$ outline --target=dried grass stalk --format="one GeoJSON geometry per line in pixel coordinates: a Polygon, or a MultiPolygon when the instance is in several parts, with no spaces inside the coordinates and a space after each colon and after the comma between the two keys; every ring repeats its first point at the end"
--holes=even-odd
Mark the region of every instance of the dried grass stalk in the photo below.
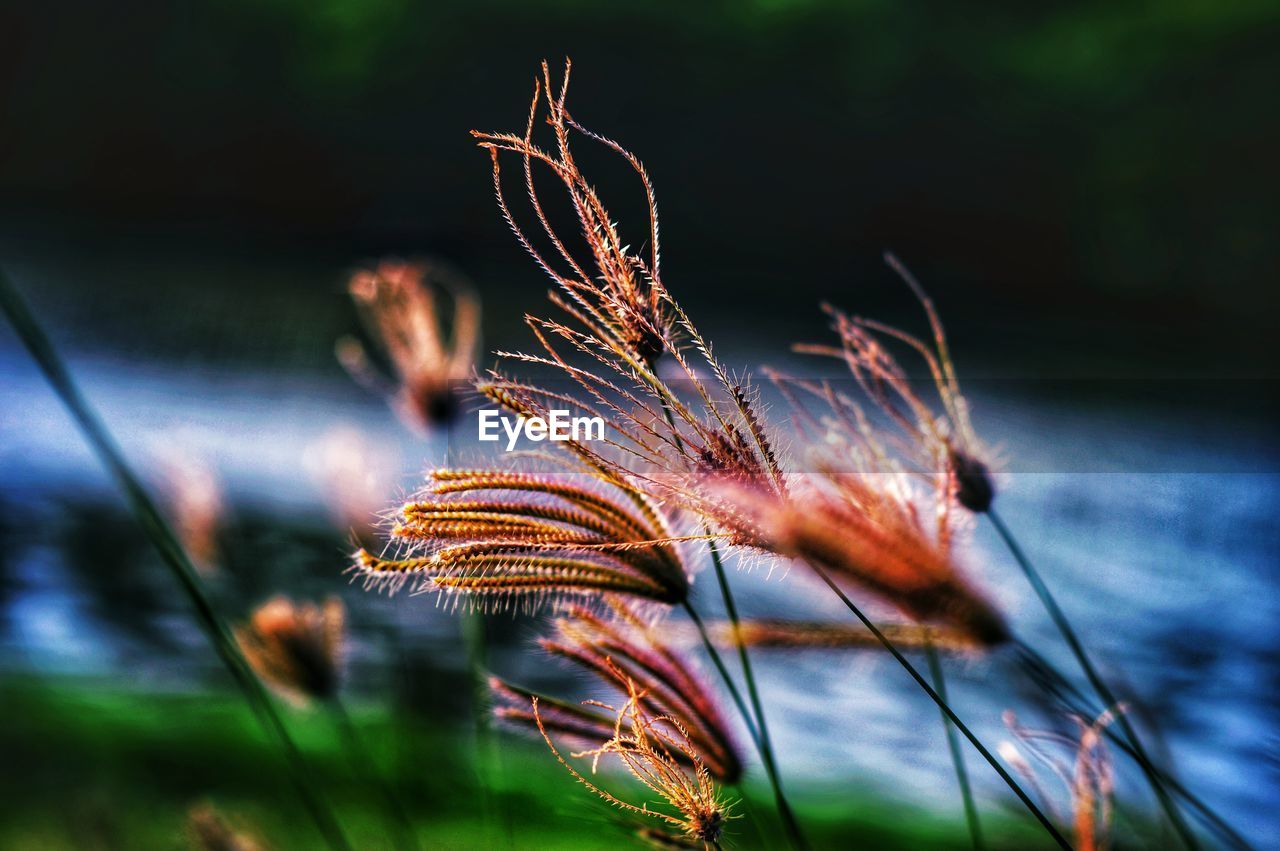
{"type": "MultiPolygon", "coordinates": [[[[855,624],[767,619],[742,620],[736,629],[742,643],[749,647],[780,649],[826,649],[835,650],[873,648],[881,651],[880,642],[865,628],[855,624]]],[[[965,632],[945,627],[915,624],[881,624],[878,629],[900,649],[923,650],[930,646],[942,652],[963,653],[978,649],[971,637],[965,632]]],[[[723,646],[734,646],[734,624],[725,621],[708,624],[714,642],[723,646]]]]}

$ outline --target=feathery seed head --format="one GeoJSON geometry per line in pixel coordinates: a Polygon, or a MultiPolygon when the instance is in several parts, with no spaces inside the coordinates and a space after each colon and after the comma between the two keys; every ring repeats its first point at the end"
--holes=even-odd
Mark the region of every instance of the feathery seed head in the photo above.
{"type": "Polygon", "coordinates": [[[614,597],[608,601],[613,617],[606,619],[580,606],[568,606],[555,623],[555,635],[538,642],[545,651],[594,675],[611,688],[620,689],[626,681],[633,682],[644,695],[642,701],[648,714],[674,719],[687,734],[689,741],[702,763],[714,778],[725,783],[734,783],[741,777],[742,763],[728,726],[710,689],[685,661],[664,642],[653,625],[642,618],[636,610],[614,597]]]}
{"type": "MultiPolygon", "coordinates": [[[[867,478],[848,485],[829,472],[821,472],[822,486],[803,488],[802,498],[794,497],[749,383],[734,379],[712,354],[712,349],[657,276],[656,225],[652,260],[631,260],[590,184],[581,177],[567,144],[572,132],[587,133],[567,115],[563,84],[556,95],[544,66],[524,134],[475,134],[492,154],[499,206],[520,241],[561,288],[554,300],[578,326],[534,318],[528,322],[545,353],[498,353],[517,362],[552,367],[578,388],[571,394],[492,373],[481,392],[520,415],[542,415],[553,403],[606,419],[609,437],[603,444],[568,444],[568,448],[603,479],[641,490],[656,501],[696,513],[709,525],[707,534],[778,555],[809,560],[888,598],[914,617],[934,619],[969,631],[978,641],[994,642],[1007,635],[1001,618],[956,572],[950,559],[950,522],[940,522],[936,535],[927,531],[914,502],[884,491],[867,478]],[[642,292],[655,298],[678,333],[664,336],[668,355],[686,377],[680,393],[620,334],[619,294],[642,292]],[[532,182],[531,168],[538,163],[551,169],[566,186],[598,267],[590,274],[569,253],[546,220],[532,182]],[[500,163],[502,154],[515,153],[524,164],[526,188],[546,234],[572,272],[555,272],[515,222],[501,192],[500,163]],[[532,135],[544,87],[557,148],[550,154],[532,143],[532,135]],[[690,349],[706,363],[712,380],[704,380],[689,359],[690,349]],[[636,268],[648,272],[649,290],[633,289],[636,268]],[[584,368],[568,361],[567,350],[588,363],[584,368]]],[[[822,352],[846,358],[867,387],[883,392],[883,378],[896,376],[897,365],[880,357],[884,347],[859,323],[836,315],[838,326],[850,328],[845,347],[822,352]]],[[[952,446],[975,457],[963,401],[955,387],[943,341],[938,356],[927,355],[936,369],[953,426],[945,435],[931,414],[926,422],[952,446]]],[[[627,158],[643,174],[637,162],[609,140],[601,140],[627,158]]]]}
{"type": "Polygon", "coordinates": [[[388,388],[386,379],[379,375],[363,345],[350,337],[339,341],[336,354],[356,381],[392,395],[396,411],[409,426],[422,431],[451,422],[459,406],[458,387],[470,378],[478,345],[480,316],[479,303],[470,287],[435,264],[384,261],[372,269],[355,272],[348,288],[371,335],[378,340],[395,373],[396,387],[388,388]],[[446,324],[442,316],[446,293],[452,304],[452,315],[446,324]]]}
{"type": "Polygon", "coordinates": [[[573,324],[531,317],[527,320],[544,353],[498,352],[510,361],[552,367],[576,389],[561,393],[491,372],[481,392],[519,414],[545,416],[549,405],[603,418],[608,423],[606,449],[588,444],[570,444],[568,448],[601,474],[632,482],[658,501],[695,507],[700,496],[697,478],[707,472],[767,480],[774,489],[782,489],[782,476],[773,448],[756,414],[753,391],[747,382],[734,380],[713,355],[711,347],[661,282],[657,216],[652,184],[641,162],[617,143],[581,127],[565,106],[569,67],[559,88],[554,87],[545,62],[523,133],[472,133],[492,157],[494,184],[500,210],[520,243],[558,286],[551,300],[569,316],[573,324]],[[635,253],[622,241],[594,186],[582,175],[569,145],[576,134],[598,142],[622,157],[640,177],[649,209],[647,249],[635,253]],[[590,263],[578,260],[553,228],[533,183],[533,168],[546,167],[563,183],[591,255],[590,263]],[[507,154],[514,154],[523,165],[524,187],[544,235],[555,248],[557,270],[516,221],[504,195],[500,167],[507,154]],[[680,393],[658,375],[657,360],[664,352],[686,378],[688,393],[680,393]],[[533,131],[544,99],[555,147],[546,151],[533,142],[533,131]],[[706,381],[691,362],[690,350],[705,362],[715,383],[706,381]],[[587,368],[570,361],[568,355],[587,361],[587,368]]]}
{"type": "Polygon", "coordinates": [[[954,491],[957,502],[967,509],[975,513],[983,513],[990,509],[995,495],[994,485],[987,464],[980,460],[953,447],[949,450],[948,463],[955,480],[954,491]]]}
{"type": "Polygon", "coordinates": [[[399,459],[396,450],[383,442],[376,442],[357,428],[349,425],[338,425],[328,429],[304,449],[304,465],[323,496],[334,524],[340,528],[350,530],[354,537],[364,543],[370,543],[378,532],[377,523],[387,491],[399,474],[399,459]]]}
{"type": "Polygon", "coordinates": [[[190,807],[187,816],[187,832],[191,847],[197,851],[265,851],[266,846],[247,833],[236,829],[209,803],[201,803],[190,807]]]}
{"type": "Polygon", "coordinates": [[[205,459],[177,449],[167,449],[157,454],[158,488],[179,538],[198,570],[206,576],[216,570],[220,549],[219,538],[228,512],[222,485],[215,469],[205,459]]]}
{"type": "Polygon", "coordinates": [[[797,352],[833,356],[843,361],[868,397],[906,435],[905,460],[915,468],[933,473],[945,482],[956,502],[977,514],[989,509],[996,493],[985,450],[972,428],[967,401],[960,390],[942,323],[931,299],[907,268],[893,254],[886,254],[886,262],[905,282],[924,308],[931,330],[931,343],[881,322],[847,315],[828,305],[823,307],[830,316],[841,344],[837,347],[814,345],[795,346],[797,352]],[[942,409],[937,413],[914,391],[909,375],[885,345],[885,339],[895,341],[914,351],[924,361],[942,409]]]}
{"type": "Polygon", "coordinates": [[[770,373],[788,402],[798,431],[805,440],[810,473],[794,476],[789,493],[784,498],[756,489],[722,484],[722,524],[749,546],[801,560],[824,571],[838,582],[853,584],[886,600],[914,619],[949,626],[986,645],[1003,642],[1010,636],[1003,617],[960,571],[953,555],[955,540],[968,521],[954,510],[955,477],[951,472],[918,474],[920,466],[890,451],[902,443],[873,424],[858,404],[824,381],[795,381],[770,373]],[[804,400],[817,399],[818,411],[811,410],[804,400]]]}
{"type": "Polygon", "coordinates": [[[524,134],[472,132],[479,145],[491,153],[495,191],[502,214],[521,244],[558,286],[563,306],[592,326],[607,341],[647,367],[652,366],[668,347],[673,325],[660,276],[659,232],[656,200],[647,171],[637,157],[613,141],[584,128],[571,117],[566,104],[571,66],[567,60],[561,85],[554,87],[547,62],[542,63],[542,79],[537,80],[524,134]],[[582,174],[570,148],[574,133],[601,144],[622,157],[641,179],[649,214],[646,252],[634,252],[624,241],[594,186],[582,174]],[[559,257],[560,272],[542,255],[515,219],[505,199],[501,176],[501,154],[514,154],[522,163],[525,190],[543,233],[559,257]],[[533,180],[534,165],[548,168],[564,187],[590,254],[589,262],[576,256],[551,224],[533,180]],[[544,99],[547,123],[554,133],[554,147],[546,150],[533,142],[533,131],[544,99]]]}
{"type": "Polygon", "coordinates": [[[429,485],[400,509],[391,533],[403,554],[399,559],[383,559],[362,550],[356,554],[356,568],[372,584],[388,584],[395,589],[407,581],[415,582],[418,590],[434,590],[495,604],[516,601],[534,604],[549,596],[597,596],[606,592],[669,604],[681,602],[688,593],[689,579],[666,522],[645,496],[624,484],[604,481],[598,477],[517,472],[498,469],[463,470],[445,469],[431,472],[429,485]]]}
{"type": "MultiPolygon", "coordinates": [[[[1115,784],[1111,757],[1105,741],[1104,731],[1126,707],[1120,704],[1090,720],[1074,715],[1069,716],[1078,731],[1075,737],[1052,731],[1034,730],[1021,726],[1012,710],[1004,712],[1004,721],[1019,742],[1067,788],[1077,848],[1083,851],[1105,851],[1109,844],[1109,835],[1113,812],[1112,802],[1115,784]],[[1070,762],[1061,755],[1063,751],[1072,754],[1070,762]]],[[[1029,762],[1022,756],[1017,745],[1007,740],[1000,745],[1001,755],[1027,780],[1028,784],[1042,799],[1049,812],[1060,819],[1052,798],[1046,794],[1029,762]]]]}
{"type": "Polygon", "coordinates": [[[902,476],[829,472],[810,475],[786,497],[729,484],[721,485],[718,522],[735,535],[735,541],[774,554],[798,559],[828,572],[836,582],[855,586],[885,600],[916,620],[948,625],[984,645],[1002,643],[1010,636],[1003,618],[957,569],[950,551],[951,530],[945,515],[937,517],[937,530],[930,534],[918,501],[910,495],[909,484],[902,476]]]}
{"type": "Polygon", "coordinates": [[[283,596],[277,596],[255,610],[248,623],[235,629],[235,636],[249,664],[266,683],[294,702],[304,703],[311,699],[330,699],[336,694],[345,639],[345,610],[339,598],[331,597],[321,606],[296,603],[283,596]]]}
{"type": "Polygon", "coordinates": [[[542,719],[539,698],[531,700],[535,723],[551,751],[576,779],[607,802],[630,813],[656,818],[707,848],[718,847],[731,807],[721,796],[688,733],[676,718],[651,715],[645,704],[646,694],[616,666],[608,666],[627,695],[627,701],[618,710],[601,704],[601,708],[616,712],[613,736],[595,748],[570,754],[574,758],[591,758],[592,774],[603,757],[614,754],[633,777],[662,798],[669,812],[627,802],[590,781],[567,761],[554,744],[542,719]]]}

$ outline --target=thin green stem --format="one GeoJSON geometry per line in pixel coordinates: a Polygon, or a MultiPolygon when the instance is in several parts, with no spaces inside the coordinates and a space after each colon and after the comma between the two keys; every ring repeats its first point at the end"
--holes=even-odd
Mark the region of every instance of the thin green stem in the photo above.
{"type": "Polygon", "coordinates": [[[715,541],[708,541],[708,547],[727,614],[732,626],[734,644],[737,650],[753,712],[758,724],[761,755],[776,791],[780,812],[788,825],[788,830],[801,847],[806,847],[805,839],[782,791],[780,773],[777,768],[773,747],[751,662],[744,642],[741,637],[739,616],[720,553],[715,541]]]}
{"type": "MultiPolygon", "coordinates": [[[[974,801],[966,767],[955,727],[945,713],[940,713],[959,787],[961,792],[967,822],[973,846],[976,851],[980,851],[984,848],[977,809],[974,801]]],[[[940,698],[949,703],[944,675],[936,649],[931,641],[926,641],[925,651],[934,687],[940,698]]]]}
{"type": "MultiPolygon", "coordinates": [[[[1102,710],[1091,705],[1088,697],[1062,673],[1029,645],[1019,642],[1023,665],[1034,680],[1060,700],[1071,711],[1082,717],[1096,717],[1102,710]]],[[[1221,816],[1177,779],[1149,761],[1144,765],[1160,775],[1162,782],[1192,808],[1193,813],[1209,828],[1215,831],[1230,845],[1240,851],[1253,851],[1253,846],[1221,816]]],[[[1137,753],[1122,734],[1108,726],[1103,729],[1104,736],[1115,746],[1141,765],[1145,759],[1137,753]]]]}
{"type": "MultiPolygon", "coordinates": [[[[741,639],[739,616],[719,551],[714,540],[709,540],[708,546],[726,611],[733,627],[733,637],[748,688],[756,723],[754,727],[731,678],[694,610],[686,602],[686,608],[697,625],[709,652],[734,696],[739,709],[753,736],[772,786],[779,811],[791,838],[798,848],[808,848],[798,823],[783,791],[753,670],[745,645],[741,639]]],[[[671,409],[664,398],[661,405],[677,447],[682,447],[683,443],[671,409]]],[[[711,530],[704,527],[709,536],[711,530]]]]}
{"type": "Polygon", "coordinates": [[[229,629],[214,607],[192,562],[142,484],[129,467],[113,437],[84,398],[53,345],[6,275],[0,270],[0,307],[94,452],[123,493],[135,518],[189,599],[198,622],[255,714],[282,751],[291,779],[303,803],[329,847],[341,851],[349,851],[351,846],[315,786],[300,752],[265,689],[244,658],[229,629]]]}
{"type": "MultiPolygon", "coordinates": [[[[462,611],[460,619],[460,631],[465,649],[472,689],[472,712],[476,738],[477,770],[482,807],[487,825],[497,832],[499,827],[495,814],[498,808],[495,802],[494,777],[501,772],[500,756],[489,713],[489,698],[487,684],[487,635],[484,614],[479,608],[462,611]]],[[[453,424],[443,430],[445,442],[444,462],[446,467],[452,467],[457,463],[453,424]]],[[[503,799],[503,821],[509,831],[512,819],[503,799]]]]}
{"type": "MultiPolygon", "coordinates": [[[[488,825],[496,832],[499,828],[498,820],[495,816],[497,810],[494,777],[500,770],[500,756],[489,713],[489,700],[487,684],[487,645],[484,616],[480,610],[462,612],[460,623],[462,636],[465,647],[472,690],[472,710],[476,739],[476,749],[481,801],[488,825]]],[[[504,811],[504,820],[509,826],[510,820],[504,811]]]]}
{"type": "Polygon", "coordinates": [[[486,671],[487,645],[483,613],[477,610],[462,612],[461,623],[461,633],[464,643],[473,693],[472,697],[473,719],[477,734],[482,738],[486,737],[492,729],[489,722],[486,671]]]}
{"type": "Polygon", "coordinates": [[[703,621],[691,604],[686,601],[683,605],[686,612],[695,625],[709,656],[730,692],[731,697],[748,728],[750,734],[765,767],[782,821],[794,846],[800,850],[808,847],[784,792],[771,753],[766,749],[761,735],[747,707],[724,662],[709,635],[703,621]]]}
{"type": "MultiPolygon", "coordinates": [[[[1010,551],[1074,655],[1105,708],[1115,708],[1119,701],[1098,673],[1073,628],[1040,575],[1034,568],[1008,528],[994,509],[988,509],[986,514],[1010,551]]],[[[1169,793],[1159,773],[1153,770],[1153,763],[1133,726],[1124,712],[1116,712],[1117,722],[1127,737],[1134,751],[1139,757],[1138,762],[1175,830],[1186,847],[1194,851],[1200,847],[1194,834],[1177,805],[1169,793]]]]}
{"type": "Polygon", "coordinates": [[[757,726],[728,670],[708,633],[701,617],[687,600],[682,604],[686,613],[694,624],[707,652],[729,691],[732,699],[747,727],[753,742],[758,750],[760,746],[760,738],[757,726]]]}
{"type": "Polygon", "coordinates": [[[809,564],[816,573],[903,667],[934,702],[953,725],[967,738],[970,743],[991,766],[1060,847],[1066,851],[1072,851],[1071,846],[1058,830],[1007,771],[921,675],[918,671],[849,598],[830,577],[826,571],[817,565],[809,564]]]}
{"type": "Polygon", "coordinates": [[[373,785],[378,795],[386,805],[391,816],[390,820],[395,846],[402,851],[416,851],[420,848],[413,824],[394,791],[381,774],[363,742],[355,725],[341,700],[336,695],[326,702],[336,720],[349,757],[356,765],[357,771],[364,775],[364,780],[373,785]]]}

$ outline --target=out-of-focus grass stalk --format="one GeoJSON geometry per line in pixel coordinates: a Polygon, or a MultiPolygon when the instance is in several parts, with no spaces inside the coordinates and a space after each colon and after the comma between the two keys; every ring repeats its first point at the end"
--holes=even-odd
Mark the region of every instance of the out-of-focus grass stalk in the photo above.
{"type": "MultiPolygon", "coordinates": [[[[966,819],[974,849],[980,851],[984,848],[978,814],[955,727],[945,713],[940,708],[940,713],[958,783],[962,796],[966,819]]],[[[949,702],[944,675],[937,652],[932,643],[926,640],[925,653],[934,687],[941,699],[949,702]]]]}
{"type": "Polygon", "coordinates": [[[395,792],[386,781],[367,749],[343,702],[336,695],[325,702],[335,720],[349,758],[356,766],[357,771],[364,775],[363,780],[371,784],[390,814],[395,846],[402,851],[417,851],[420,847],[413,824],[395,792]]]}
{"type": "MultiPolygon", "coordinates": [[[[510,832],[512,823],[504,795],[495,795],[496,782],[503,774],[500,754],[490,714],[489,695],[487,682],[488,662],[488,646],[484,613],[479,610],[463,610],[459,619],[461,637],[464,645],[471,684],[471,703],[476,745],[476,761],[481,800],[486,823],[496,834],[488,840],[496,845],[498,822],[496,816],[499,805],[495,800],[501,798],[503,828],[510,832]]],[[[444,457],[446,467],[452,467],[458,462],[455,447],[455,424],[451,423],[442,431],[446,443],[444,457]]]]}
{"type": "MultiPolygon", "coordinates": [[[[1097,717],[1102,710],[1092,705],[1089,698],[1061,672],[1030,646],[1020,642],[1019,649],[1022,655],[1022,663],[1033,679],[1064,703],[1067,709],[1081,717],[1088,718],[1097,717]]],[[[1159,775],[1163,783],[1191,807],[1194,814],[1207,826],[1216,832],[1230,845],[1240,851],[1253,851],[1253,846],[1221,816],[1216,811],[1173,776],[1148,761],[1145,766],[1159,775]]],[[[1108,725],[1101,731],[1113,745],[1141,764],[1144,759],[1135,750],[1124,735],[1108,725]]]]}
{"type": "Polygon", "coordinates": [[[131,510],[143,530],[188,597],[197,621],[260,721],[280,747],[293,782],[307,811],[331,848],[347,851],[352,847],[314,784],[312,775],[262,683],[250,669],[223,618],[216,612],[194,565],[137,476],[131,470],[113,437],[87,402],[48,337],[4,271],[0,269],[0,306],[21,340],[72,417],[80,432],[123,492],[131,510]]]}
{"type": "Polygon", "coordinates": [[[770,844],[766,839],[762,823],[746,791],[745,784],[741,781],[736,785],[729,787],[731,791],[736,797],[734,808],[735,814],[742,819],[740,823],[748,826],[751,834],[751,841],[739,841],[739,844],[749,847],[767,848],[770,844]]]}
{"type": "Polygon", "coordinates": [[[496,817],[498,806],[496,798],[503,799],[502,826],[509,830],[511,826],[510,814],[506,810],[505,795],[495,795],[498,779],[502,774],[501,758],[489,712],[489,698],[487,686],[487,645],[484,616],[480,611],[462,612],[460,628],[465,647],[472,690],[471,700],[476,746],[476,761],[482,806],[487,824],[495,834],[489,841],[498,845],[496,834],[500,826],[496,817]]]}
{"type": "MultiPolygon", "coordinates": [[[[1073,628],[1040,575],[1034,568],[1006,525],[993,508],[988,508],[986,514],[1008,548],[1074,655],[1105,709],[1115,708],[1118,703],[1116,696],[1098,673],[1073,628]]],[[[1154,765],[1135,729],[1124,712],[1116,712],[1116,718],[1156,796],[1183,844],[1194,851],[1199,848],[1199,843],[1165,785],[1161,773],[1154,770],[1154,765]]]]}
{"type": "Polygon", "coordinates": [[[970,743],[991,766],[1063,851],[1072,851],[1072,846],[995,757],[960,719],[945,700],[935,691],[912,664],[856,605],[819,565],[811,564],[811,568],[902,666],[937,705],[947,719],[968,739],[970,743]]]}

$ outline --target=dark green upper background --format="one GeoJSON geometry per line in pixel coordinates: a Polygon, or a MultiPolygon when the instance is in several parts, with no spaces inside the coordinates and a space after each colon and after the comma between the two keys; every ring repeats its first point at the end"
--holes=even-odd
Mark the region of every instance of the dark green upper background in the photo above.
{"type": "MultiPolygon", "coordinates": [[[[344,267],[384,251],[442,255],[476,278],[491,303],[489,338],[504,344],[521,311],[538,306],[545,282],[505,233],[492,200],[486,155],[475,150],[467,130],[521,128],[537,63],[573,56],[575,117],[640,154],[655,177],[663,219],[665,280],[725,347],[818,336],[817,301],[826,298],[859,312],[915,322],[913,306],[878,263],[886,247],[901,254],[936,294],[959,348],[997,370],[1009,361],[1069,372],[1085,366],[1266,373],[1278,306],[1280,6],[1264,2],[949,4],[804,2],[620,4],[499,0],[443,5],[390,0],[230,0],[160,4],[123,0],[111,3],[10,3],[0,13],[0,250],[44,291],[106,304],[104,288],[164,315],[236,299],[230,317],[258,339],[283,304],[318,337],[331,338],[331,309],[344,267]]],[[[641,240],[639,194],[626,169],[600,155],[586,163],[631,239],[641,240]]],[[[111,344],[132,338],[107,309],[82,317],[67,307],[62,319],[111,344]]]]}

